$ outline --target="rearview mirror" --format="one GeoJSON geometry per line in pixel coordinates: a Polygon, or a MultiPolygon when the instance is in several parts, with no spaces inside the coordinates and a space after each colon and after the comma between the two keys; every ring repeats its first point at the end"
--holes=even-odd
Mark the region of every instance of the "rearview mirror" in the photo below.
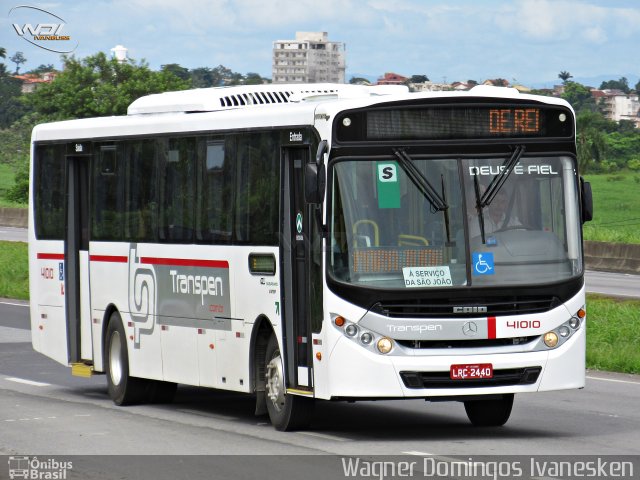
{"type": "Polygon", "coordinates": [[[580,177],[581,195],[581,215],[582,223],[593,220],[593,206],[592,189],[590,183],[585,181],[583,177],[580,177]]]}

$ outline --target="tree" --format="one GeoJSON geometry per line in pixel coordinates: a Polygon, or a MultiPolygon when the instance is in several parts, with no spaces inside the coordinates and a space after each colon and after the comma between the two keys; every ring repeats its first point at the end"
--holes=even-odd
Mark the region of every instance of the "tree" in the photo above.
{"type": "Polygon", "coordinates": [[[571,81],[567,81],[565,84],[564,92],[561,97],[568,101],[573,107],[576,112],[579,112],[583,110],[594,111],[596,108],[595,102],[588,88],[579,83],[571,81]]]}
{"type": "Polygon", "coordinates": [[[16,64],[16,68],[15,73],[17,76],[19,73],[19,69],[21,64],[26,63],[27,59],[24,57],[23,53],[18,51],[10,58],[10,61],[16,64]]]}
{"type": "Polygon", "coordinates": [[[6,48],[2,47],[0,47],[0,58],[6,58],[6,48]]]}
{"type": "Polygon", "coordinates": [[[42,64],[38,66],[38,67],[27,72],[25,73],[33,74],[37,74],[39,75],[44,73],[51,72],[56,70],[53,64],[42,64]]]}
{"type": "Polygon", "coordinates": [[[243,84],[248,85],[260,85],[264,83],[264,79],[258,74],[253,72],[248,72],[244,77],[243,84]]]}
{"type": "Polygon", "coordinates": [[[620,90],[627,94],[631,91],[626,77],[622,77],[617,80],[611,80],[602,82],[600,86],[600,90],[609,89],[616,90],[620,90]]]}
{"type": "Polygon", "coordinates": [[[4,64],[0,64],[0,129],[6,129],[14,122],[20,118],[25,112],[24,104],[21,101],[22,92],[21,91],[22,82],[8,75],[3,75],[3,70],[4,64]]]}
{"type": "Polygon", "coordinates": [[[425,75],[412,75],[408,81],[408,83],[424,83],[429,81],[429,78],[425,75]]]}
{"type": "Polygon", "coordinates": [[[634,88],[635,88],[636,94],[639,94],[640,96],[640,79],[636,84],[634,88]]]}
{"type": "Polygon", "coordinates": [[[371,82],[365,78],[359,77],[353,77],[349,80],[349,84],[364,85],[371,85],[371,82]]]}
{"type": "Polygon", "coordinates": [[[583,174],[594,168],[595,164],[602,163],[605,159],[606,146],[605,137],[599,125],[602,116],[596,112],[584,111],[577,115],[576,121],[577,135],[577,152],[579,169],[583,174]]]}
{"type": "Polygon", "coordinates": [[[478,85],[478,82],[475,80],[470,79],[465,83],[471,88],[478,85]]]}
{"type": "Polygon", "coordinates": [[[569,80],[570,78],[574,78],[573,77],[568,71],[561,71],[558,75],[558,76],[563,82],[563,84],[566,84],[569,80]]]}
{"type": "Polygon", "coordinates": [[[175,63],[170,64],[161,65],[161,71],[169,72],[173,74],[177,77],[183,80],[191,80],[191,75],[188,68],[183,67],[175,63]]]}
{"type": "Polygon", "coordinates": [[[64,119],[126,114],[128,105],[138,98],[148,94],[190,88],[190,82],[179,78],[169,71],[154,72],[144,63],[136,64],[133,60],[123,63],[108,58],[103,52],[81,59],[73,57],[64,57],[64,69],[52,83],[43,85],[25,98],[27,104],[49,120],[60,120],[64,119]]]}

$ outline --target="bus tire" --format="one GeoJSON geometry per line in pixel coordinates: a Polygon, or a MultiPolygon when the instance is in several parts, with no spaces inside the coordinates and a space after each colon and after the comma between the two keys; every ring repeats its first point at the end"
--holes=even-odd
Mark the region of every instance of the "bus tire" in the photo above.
{"type": "Polygon", "coordinates": [[[265,398],[268,415],[273,426],[279,431],[289,431],[303,429],[309,425],[314,409],[314,399],[294,395],[286,394],[283,371],[283,361],[279,349],[276,337],[272,334],[267,345],[265,360],[266,364],[265,369],[266,375],[265,398]]]}
{"type": "Polygon", "coordinates": [[[477,400],[465,401],[464,404],[467,415],[473,425],[479,427],[494,427],[503,426],[509,419],[512,409],[514,398],[514,394],[505,394],[500,399],[482,400],[477,400]]]}
{"type": "Polygon", "coordinates": [[[148,386],[148,382],[142,379],[129,376],[129,366],[126,336],[123,326],[120,314],[115,311],[111,316],[108,324],[105,345],[105,356],[106,372],[108,391],[110,397],[116,405],[122,406],[134,404],[142,402],[145,398],[148,386]]]}

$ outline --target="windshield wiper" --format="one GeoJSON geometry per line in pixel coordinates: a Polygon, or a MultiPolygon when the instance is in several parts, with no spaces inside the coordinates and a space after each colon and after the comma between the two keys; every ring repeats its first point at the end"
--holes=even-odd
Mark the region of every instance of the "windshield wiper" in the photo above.
{"type": "Polygon", "coordinates": [[[491,182],[481,198],[478,206],[483,209],[490,204],[503,186],[512,172],[515,166],[522,156],[525,150],[525,146],[520,145],[516,146],[511,156],[503,162],[499,173],[491,182]]]}
{"type": "Polygon", "coordinates": [[[399,160],[400,165],[407,175],[429,202],[435,211],[444,211],[448,209],[448,206],[445,201],[418,168],[414,164],[411,158],[403,149],[393,149],[394,153],[399,160]]]}
{"type": "Polygon", "coordinates": [[[491,182],[481,198],[478,176],[474,176],[474,186],[476,201],[476,206],[482,242],[482,244],[486,244],[484,218],[483,209],[491,204],[493,200],[505,183],[525,151],[525,146],[519,145],[514,150],[511,156],[504,161],[498,174],[491,182]]]}
{"type": "Polygon", "coordinates": [[[417,168],[409,155],[402,149],[392,149],[398,159],[401,167],[431,205],[433,211],[442,211],[444,215],[447,241],[447,245],[451,245],[449,213],[449,207],[446,201],[444,178],[441,174],[441,183],[442,195],[437,191],[421,171],[417,168]]]}

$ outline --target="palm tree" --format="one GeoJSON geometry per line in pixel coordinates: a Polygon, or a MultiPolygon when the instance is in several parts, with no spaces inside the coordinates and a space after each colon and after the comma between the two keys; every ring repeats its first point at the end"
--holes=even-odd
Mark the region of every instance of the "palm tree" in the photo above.
{"type": "Polygon", "coordinates": [[[563,79],[563,83],[566,83],[570,78],[574,78],[573,77],[568,71],[561,71],[558,75],[558,76],[562,81],[563,79]]]}
{"type": "Polygon", "coordinates": [[[6,49],[4,47],[0,47],[0,58],[6,58],[6,49]]]}

